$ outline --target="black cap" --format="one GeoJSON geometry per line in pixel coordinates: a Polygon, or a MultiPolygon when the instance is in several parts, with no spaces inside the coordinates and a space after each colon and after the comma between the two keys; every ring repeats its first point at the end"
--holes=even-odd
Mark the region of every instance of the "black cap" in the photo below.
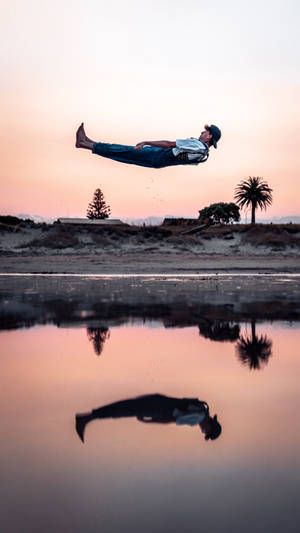
{"type": "Polygon", "coordinates": [[[213,138],[212,141],[215,149],[216,147],[217,149],[217,143],[221,137],[221,131],[218,127],[214,125],[210,125],[209,127],[210,133],[211,133],[213,138]]]}
{"type": "Polygon", "coordinates": [[[222,431],[222,428],[220,424],[217,419],[217,415],[214,415],[214,417],[210,417],[211,427],[209,433],[206,434],[205,440],[212,439],[210,440],[214,440],[217,439],[220,435],[222,431]]]}

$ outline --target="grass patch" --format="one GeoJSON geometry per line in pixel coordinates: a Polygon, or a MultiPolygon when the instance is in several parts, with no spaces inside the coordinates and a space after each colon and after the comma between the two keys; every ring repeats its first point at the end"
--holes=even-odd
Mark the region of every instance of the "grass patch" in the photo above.
{"type": "Polygon", "coordinates": [[[283,228],[282,226],[268,225],[267,227],[263,227],[263,225],[256,225],[258,226],[253,226],[246,232],[244,234],[242,238],[242,244],[250,244],[254,246],[271,246],[279,248],[283,248],[287,246],[295,247],[300,245],[300,238],[295,234],[299,232],[299,228],[297,232],[287,230],[286,226],[283,228]]]}
{"type": "Polygon", "coordinates": [[[21,245],[20,248],[31,247],[41,247],[53,249],[61,249],[71,247],[75,247],[79,245],[79,241],[78,237],[66,229],[62,227],[61,229],[48,232],[47,236],[43,237],[39,239],[34,239],[28,243],[21,245]]]}

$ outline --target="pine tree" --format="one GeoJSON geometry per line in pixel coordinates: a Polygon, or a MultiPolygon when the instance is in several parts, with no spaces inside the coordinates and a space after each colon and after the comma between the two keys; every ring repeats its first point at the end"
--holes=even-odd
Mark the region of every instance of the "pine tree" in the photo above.
{"type": "Polygon", "coordinates": [[[104,196],[100,188],[97,188],[94,193],[92,202],[89,203],[87,211],[87,218],[90,219],[104,219],[108,218],[111,212],[110,207],[106,204],[104,196]]]}

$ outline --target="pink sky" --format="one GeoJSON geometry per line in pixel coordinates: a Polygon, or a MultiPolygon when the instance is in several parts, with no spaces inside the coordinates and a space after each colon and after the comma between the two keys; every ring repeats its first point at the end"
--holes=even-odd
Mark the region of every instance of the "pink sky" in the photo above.
{"type": "Polygon", "coordinates": [[[187,11],[180,2],[154,2],[145,6],[134,0],[125,3],[118,1],[111,6],[102,1],[91,1],[88,9],[78,2],[47,0],[41,4],[35,0],[30,0],[16,9],[11,2],[5,1],[2,34],[5,45],[0,53],[4,63],[1,103],[1,214],[38,214],[46,217],[83,216],[96,188],[102,189],[115,217],[142,217],[167,214],[197,216],[200,208],[218,201],[232,201],[235,187],[240,180],[252,176],[262,176],[274,190],[274,203],[262,217],[300,215],[299,186],[299,76],[298,72],[299,44],[296,38],[299,14],[298,3],[291,1],[266,2],[257,17],[258,2],[243,5],[232,0],[225,4],[217,1],[212,7],[192,0],[187,11]],[[218,150],[212,149],[208,162],[198,166],[182,166],[157,170],[120,164],[74,148],[75,131],[81,121],[85,122],[87,134],[95,140],[132,144],[142,140],[175,139],[199,135],[205,123],[216,123],[223,133],[218,150]]]}

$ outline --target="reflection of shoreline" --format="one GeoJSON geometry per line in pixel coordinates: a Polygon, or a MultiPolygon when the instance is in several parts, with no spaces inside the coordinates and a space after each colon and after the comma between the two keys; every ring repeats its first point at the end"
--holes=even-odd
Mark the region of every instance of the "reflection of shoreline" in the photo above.
{"type": "Polygon", "coordinates": [[[177,302],[173,304],[150,304],[130,305],[105,302],[84,303],[80,300],[42,299],[42,295],[28,295],[12,296],[0,299],[0,330],[28,328],[38,325],[53,324],[59,327],[85,327],[89,328],[110,327],[130,323],[150,323],[154,321],[161,322],[165,328],[197,326],[207,338],[219,335],[222,341],[222,334],[225,340],[231,336],[233,341],[238,337],[238,324],[242,322],[251,322],[252,318],[258,321],[279,321],[300,322],[300,305],[295,302],[284,301],[256,302],[239,302],[235,304],[230,303],[223,305],[214,304],[177,302]]]}
{"type": "Polygon", "coordinates": [[[203,321],[219,321],[233,324],[252,320],[263,321],[300,321],[300,278],[287,275],[273,276],[255,276],[247,275],[236,277],[229,275],[205,277],[205,273],[202,278],[185,278],[184,283],[161,276],[159,279],[141,278],[90,279],[79,277],[71,278],[50,276],[40,277],[27,277],[20,276],[0,277],[0,330],[13,329],[53,323],[59,327],[110,327],[134,321],[144,322],[151,321],[161,321],[164,327],[198,326],[203,321]]]}

